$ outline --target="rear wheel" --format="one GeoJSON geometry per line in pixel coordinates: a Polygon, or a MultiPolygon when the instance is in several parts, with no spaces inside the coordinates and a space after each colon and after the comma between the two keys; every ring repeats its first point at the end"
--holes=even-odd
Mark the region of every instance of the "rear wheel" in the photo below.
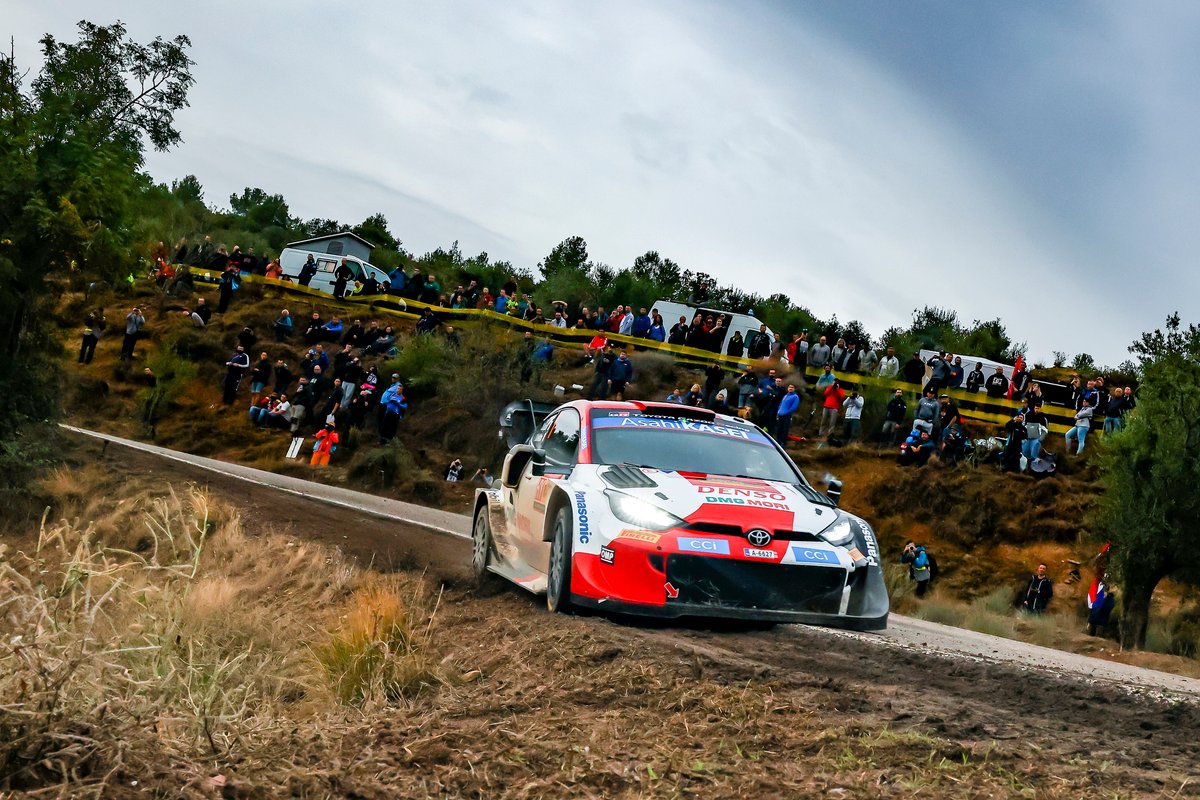
{"type": "Polygon", "coordinates": [[[552,612],[565,612],[569,607],[573,528],[568,507],[564,505],[559,508],[554,519],[550,553],[547,573],[548,577],[547,590],[547,607],[552,612]]]}

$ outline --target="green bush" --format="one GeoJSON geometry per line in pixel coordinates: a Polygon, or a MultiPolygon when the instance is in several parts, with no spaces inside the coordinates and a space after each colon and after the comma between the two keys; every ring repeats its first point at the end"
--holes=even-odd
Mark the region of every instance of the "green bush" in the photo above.
{"type": "Polygon", "coordinates": [[[1181,608],[1167,618],[1168,651],[1172,654],[1195,659],[1200,651],[1200,603],[1181,608]]]}
{"type": "Polygon", "coordinates": [[[179,352],[178,342],[173,342],[157,349],[146,363],[157,379],[155,385],[142,391],[141,398],[142,419],[152,425],[163,412],[171,408],[186,385],[196,377],[197,371],[196,363],[179,352]]]}
{"type": "Polygon", "coordinates": [[[405,386],[406,394],[432,396],[458,367],[459,358],[458,353],[448,346],[440,335],[416,335],[402,346],[396,356],[385,363],[380,375],[399,374],[405,386]]]}

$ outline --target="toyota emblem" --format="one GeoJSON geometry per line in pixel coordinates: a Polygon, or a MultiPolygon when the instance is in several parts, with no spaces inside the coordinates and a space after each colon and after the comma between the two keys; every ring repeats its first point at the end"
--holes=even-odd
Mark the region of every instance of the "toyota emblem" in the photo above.
{"type": "Polygon", "coordinates": [[[771,534],[767,531],[762,529],[753,529],[747,532],[746,537],[750,544],[756,547],[764,547],[770,543],[772,538],[771,534]]]}

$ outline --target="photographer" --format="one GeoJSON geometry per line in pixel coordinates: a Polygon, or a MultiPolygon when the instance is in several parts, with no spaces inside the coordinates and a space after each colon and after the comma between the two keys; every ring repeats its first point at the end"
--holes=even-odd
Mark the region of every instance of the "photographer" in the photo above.
{"type": "Polygon", "coordinates": [[[857,440],[860,432],[862,411],[864,404],[864,400],[859,394],[858,389],[854,389],[849,397],[845,398],[842,404],[845,411],[844,417],[843,438],[847,444],[857,440]]]}
{"type": "Polygon", "coordinates": [[[140,335],[141,330],[145,323],[145,318],[140,307],[133,307],[126,317],[125,333],[120,356],[124,360],[131,360],[134,356],[134,347],[140,335]]]}
{"type": "Polygon", "coordinates": [[[838,413],[846,397],[839,380],[834,379],[824,388],[823,395],[824,396],[821,421],[818,435],[824,439],[833,433],[838,419],[838,413]]]}
{"type": "Polygon", "coordinates": [[[456,458],[449,464],[445,480],[448,482],[460,482],[463,466],[461,460],[456,458]]]}
{"type": "Polygon", "coordinates": [[[927,552],[923,545],[918,545],[910,540],[906,544],[901,555],[900,562],[909,566],[909,578],[917,582],[916,597],[923,597],[927,591],[936,573],[936,562],[927,552]]]}

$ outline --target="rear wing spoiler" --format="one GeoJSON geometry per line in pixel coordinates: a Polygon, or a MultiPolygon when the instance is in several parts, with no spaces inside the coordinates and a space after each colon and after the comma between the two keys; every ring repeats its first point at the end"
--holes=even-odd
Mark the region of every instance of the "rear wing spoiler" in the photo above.
{"type": "Polygon", "coordinates": [[[502,410],[499,417],[500,429],[500,436],[505,439],[509,448],[529,443],[540,424],[559,406],[556,404],[526,400],[512,402],[502,410]]]}

